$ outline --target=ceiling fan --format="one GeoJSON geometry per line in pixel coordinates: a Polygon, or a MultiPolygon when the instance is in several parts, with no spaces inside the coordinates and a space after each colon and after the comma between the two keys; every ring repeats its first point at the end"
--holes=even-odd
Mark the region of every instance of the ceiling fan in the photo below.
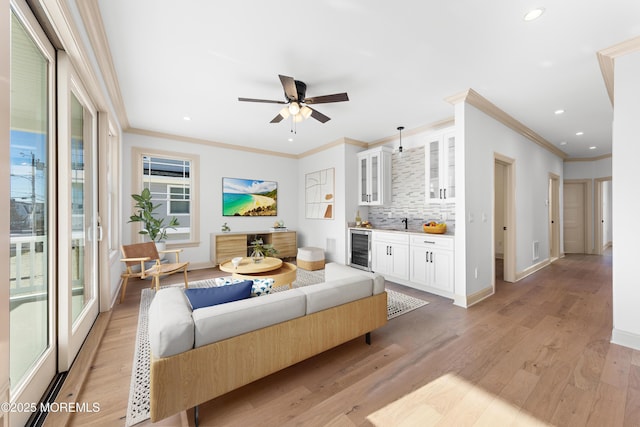
{"type": "Polygon", "coordinates": [[[299,122],[308,118],[312,117],[322,123],[329,121],[329,117],[308,106],[310,104],[318,104],[348,101],[349,99],[347,93],[342,93],[306,98],[306,91],[307,87],[305,83],[288,76],[279,75],[280,80],[283,87],[286,101],[267,100],[261,99],[245,98],[239,97],[238,101],[249,102],[269,103],[282,104],[287,104],[289,105],[281,109],[277,116],[272,119],[270,123],[278,123],[292,115],[294,122],[299,122]]]}

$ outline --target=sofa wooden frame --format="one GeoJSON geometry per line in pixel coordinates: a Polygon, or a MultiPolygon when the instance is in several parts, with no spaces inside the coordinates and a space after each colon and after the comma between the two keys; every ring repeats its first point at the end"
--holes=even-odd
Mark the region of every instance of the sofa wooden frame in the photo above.
{"type": "Polygon", "coordinates": [[[197,405],[208,401],[299,362],[363,335],[369,340],[371,332],[387,323],[387,292],[378,294],[324,310],[197,348],[166,358],[152,358],[150,381],[150,419],[155,422],[190,408],[196,408],[196,425],[197,421],[197,405]]]}

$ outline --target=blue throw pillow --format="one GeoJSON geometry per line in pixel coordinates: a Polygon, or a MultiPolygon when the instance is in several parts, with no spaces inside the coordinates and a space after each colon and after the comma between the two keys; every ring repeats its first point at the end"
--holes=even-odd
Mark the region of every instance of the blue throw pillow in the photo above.
{"type": "Polygon", "coordinates": [[[202,288],[195,288],[185,289],[185,294],[189,300],[193,310],[200,308],[250,298],[253,283],[250,279],[236,284],[225,286],[202,288]]]}

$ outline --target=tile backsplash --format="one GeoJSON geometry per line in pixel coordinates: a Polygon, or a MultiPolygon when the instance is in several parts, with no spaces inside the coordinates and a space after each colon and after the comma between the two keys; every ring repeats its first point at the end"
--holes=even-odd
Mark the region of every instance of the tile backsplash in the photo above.
{"type": "Polygon", "coordinates": [[[406,150],[402,153],[394,152],[392,156],[392,199],[391,204],[384,206],[369,206],[368,220],[376,227],[387,228],[403,227],[402,218],[408,218],[408,229],[421,229],[423,223],[429,220],[435,220],[442,222],[446,222],[449,230],[455,231],[455,203],[435,204],[425,205],[425,146],[406,150]],[[443,215],[446,219],[442,221],[443,215]]]}

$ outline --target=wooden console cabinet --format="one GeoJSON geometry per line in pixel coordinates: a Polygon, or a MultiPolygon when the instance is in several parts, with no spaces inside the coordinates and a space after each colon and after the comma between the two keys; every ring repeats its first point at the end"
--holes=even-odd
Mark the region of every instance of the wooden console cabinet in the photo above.
{"type": "Polygon", "coordinates": [[[251,242],[257,238],[261,238],[265,244],[272,244],[274,248],[278,251],[277,258],[288,258],[297,256],[297,235],[295,231],[257,231],[255,232],[240,232],[218,233],[211,233],[210,238],[210,259],[216,265],[226,262],[235,257],[245,257],[250,255],[252,251],[251,246],[251,242]]]}

